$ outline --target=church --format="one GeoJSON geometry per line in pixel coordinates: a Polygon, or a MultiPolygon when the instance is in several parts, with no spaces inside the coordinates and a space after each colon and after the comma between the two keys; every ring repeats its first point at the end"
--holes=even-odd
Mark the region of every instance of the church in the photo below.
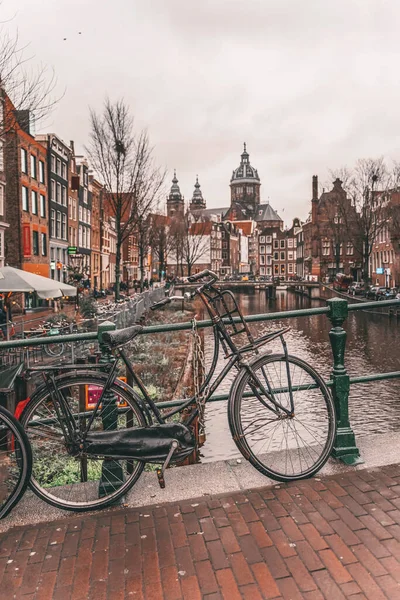
{"type": "MultiPolygon", "coordinates": [[[[230,206],[224,207],[207,208],[198,178],[196,177],[193,194],[189,204],[189,210],[195,219],[208,218],[212,220],[229,221],[255,221],[258,230],[267,227],[283,228],[283,221],[269,203],[261,203],[261,196],[260,192],[261,184],[257,169],[250,164],[250,157],[245,143],[238,167],[233,170],[230,182],[230,206]]],[[[185,202],[184,197],[181,193],[175,171],[170,192],[167,198],[167,213],[169,217],[174,217],[185,212],[185,202]]]]}

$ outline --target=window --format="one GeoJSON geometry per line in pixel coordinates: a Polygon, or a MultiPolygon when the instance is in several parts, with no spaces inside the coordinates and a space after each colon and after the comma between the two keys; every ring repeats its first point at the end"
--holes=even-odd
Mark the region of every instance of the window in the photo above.
{"type": "Polygon", "coordinates": [[[253,187],[251,186],[247,186],[246,189],[246,193],[249,194],[253,194],[253,187]]]}
{"type": "Polygon", "coordinates": [[[265,246],[260,246],[260,254],[265,254],[265,246]]]}
{"type": "Polygon", "coordinates": [[[4,148],[3,141],[0,140],[0,171],[4,171],[4,148]]]}
{"type": "Polygon", "coordinates": [[[272,265],[272,256],[267,256],[266,259],[266,264],[268,265],[272,265]]]}
{"type": "Polygon", "coordinates": [[[83,206],[79,205],[79,221],[82,221],[83,220],[82,215],[82,207],[83,206]]]}
{"type": "Polygon", "coordinates": [[[283,239],[281,240],[280,241],[280,248],[285,248],[285,240],[283,239]]]}
{"type": "Polygon", "coordinates": [[[294,264],[290,263],[288,265],[288,273],[293,273],[293,265],[294,264]]]}
{"type": "Polygon", "coordinates": [[[44,162],[40,160],[39,163],[39,179],[40,183],[45,183],[45,167],[44,162]]]}
{"type": "Polygon", "coordinates": [[[61,202],[61,185],[58,181],[56,184],[56,202],[60,204],[61,202]]]}
{"type": "Polygon", "coordinates": [[[285,260],[285,252],[280,252],[280,260],[283,261],[285,260]]]}
{"type": "Polygon", "coordinates": [[[47,256],[47,237],[46,233],[41,233],[41,255],[43,256],[47,256]]]}
{"type": "Polygon", "coordinates": [[[274,260],[279,260],[279,254],[278,252],[274,252],[274,260]]]}
{"type": "Polygon", "coordinates": [[[265,236],[260,236],[259,240],[261,244],[265,243],[265,236]]]}
{"type": "Polygon", "coordinates": [[[280,272],[281,274],[285,274],[285,266],[286,265],[282,264],[280,266],[280,272]]]}
{"type": "Polygon", "coordinates": [[[51,209],[50,228],[50,235],[51,237],[55,237],[55,210],[53,209],[51,209]]]}
{"type": "Polygon", "coordinates": [[[29,203],[28,188],[24,186],[22,186],[22,206],[23,210],[29,212],[29,203]]]}
{"type": "Polygon", "coordinates": [[[4,186],[0,184],[0,214],[1,216],[4,215],[4,186]]]}
{"type": "Polygon", "coordinates": [[[266,238],[266,243],[269,244],[272,242],[272,237],[271,235],[267,235],[266,238]]]}
{"type": "Polygon", "coordinates": [[[53,155],[51,155],[51,170],[54,174],[56,172],[55,165],[55,156],[53,155]]]}
{"type": "Polygon", "coordinates": [[[273,245],[274,249],[280,248],[279,247],[279,240],[274,239],[274,241],[273,245]]]}
{"type": "Polygon", "coordinates": [[[35,156],[31,154],[30,159],[31,172],[30,174],[32,178],[37,179],[37,163],[36,158],[35,156]]]}
{"type": "Polygon", "coordinates": [[[293,251],[288,251],[288,259],[289,261],[293,260],[293,251]]]}
{"type": "Polygon", "coordinates": [[[79,229],[79,247],[82,247],[82,227],[80,224],[79,229]]]}
{"type": "Polygon", "coordinates": [[[40,194],[40,216],[42,217],[46,217],[46,199],[44,195],[42,194],[40,194]]]}
{"type": "Polygon", "coordinates": [[[60,238],[61,232],[61,213],[62,212],[58,211],[56,213],[56,238],[60,238]]]}
{"type": "Polygon", "coordinates": [[[322,255],[324,256],[328,256],[330,253],[330,242],[326,240],[325,239],[322,243],[322,255]]]}
{"type": "Polygon", "coordinates": [[[64,212],[62,215],[61,234],[62,239],[67,239],[67,216],[64,212]]]}
{"type": "Polygon", "coordinates": [[[32,190],[31,192],[32,208],[32,213],[36,215],[38,214],[38,196],[37,192],[32,190]]]}
{"type": "Polygon", "coordinates": [[[293,239],[291,238],[289,239],[288,240],[288,248],[292,248],[293,246],[293,239]]]}
{"type": "Polygon", "coordinates": [[[26,174],[28,173],[28,167],[27,150],[23,148],[21,148],[21,171],[26,174]]]}
{"type": "Polygon", "coordinates": [[[76,220],[77,216],[77,210],[76,212],[77,205],[76,200],[73,200],[73,219],[76,220]]]}
{"type": "Polygon", "coordinates": [[[265,265],[265,255],[260,255],[260,265],[265,265]]]}
{"type": "Polygon", "coordinates": [[[67,190],[65,186],[62,186],[61,191],[61,197],[63,206],[66,206],[67,204],[67,190]]]}
{"type": "Polygon", "coordinates": [[[56,173],[59,175],[61,175],[61,161],[58,157],[56,160],[56,173]]]}
{"type": "Polygon", "coordinates": [[[346,254],[349,255],[353,255],[354,251],[354,248],[352,243],[350,242],[348,242],[346,246],[346,254]]]}
{"type": "Polygon", "coordinates": [[[260,267],[260,275],[265,275],[265,267],[260,267]]]}
{"type": "Polygon", "coordinates": [[[39,232],[37,231],[33,231],[33,255],[38,256],[39,254],[39,232]]]}
{"type": "Polygon", "coordinates": [[[271,254],[272,252],[272,247],[271,245],[267,245],[266,248],[266,254],[271,254]]]}
{"type": "Polygon", "coordinates": [[[65,162],[62,162],[62,177],[65,181],[67,178],[67,166],[65,162]]]}

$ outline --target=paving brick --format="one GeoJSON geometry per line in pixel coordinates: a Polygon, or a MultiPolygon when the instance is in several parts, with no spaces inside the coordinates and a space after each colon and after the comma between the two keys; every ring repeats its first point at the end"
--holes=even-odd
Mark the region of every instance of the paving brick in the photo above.
{"type": "Polygon", "coordinates": [[[385,600],[385,594],[381,590],[377,584],[364,567],[358,563],[348,565],[348,569],[351,574],[367,598],[371,600],[385,600]]]}
{"type": "Polygon", "coordinates": [[[272,547],[263,548],[262,552],[265,562],[273,577],[276,579],[289,576],[289,572],[285,563],[278,551],[273,545],[272,547]]]}
{"type": "Polygon", "coordinates": [[[303,534],[306,540],[310,543],[311,547],[315,550],[320,550],[324,549],[328,547],[328,545],[316,528],[313,524],[306,524],[299,527],[303,534]]]}
{"type": "Polygon", "coordinates": [[[252,584],[244,586],[240,586],[239,591],[240,589],[241,596],[243,600],[262,600],[263,597],[262,597],[256,584],[252,584]]]}
{"type": "Polygon", "coordinates": [[[201,594],[197,579],[197,577],[191,576],[192,577],[185,578],[181,580],[181,587],[184,600],[201,600],[201,594]]]}
{"type": "Polygon", "coordinates": [[[379,586],[390,600],[397,600],[400,596],[400,584],[396,581],[389,575],[384,575],[376,579],[379,586]]]}
{"type": "MultiPolygon", "coordinates": [[[[221,542],[224,548],[226,553],[230,554],[240,551],[240,546],[234,533],[233,529],[230,527],[226,527],[221,529],[219,533],[221,542]]],[[[252,531],[253,538],[255,536],[252,531]]],[[[258,544],[257,536],[256,541],[258,544]]]]}
{"type": "Polygon", "coordinates": [[[195,563],[195,566],[200,588],[202,595],[207,594],[219,591],[218,590],[218,586],[211,563],[208,560],[195,563]]]}
{"type": "Polygon", "coordinates": [[[262,561],[262,556],[259,548],[254,540],[250,534],[245,536],[241,536],[238,540],[243,554],[247,562],[251,564],[262,561]]]}
{"type": "Polygon", "coordinates": [[[216,540],[205,543],[210,557],[210,558],[213,569],[216,570],[226,568],[229,566],[227,557],[222,544],[220,540],[216,540]]]}
{"type": "Polygon", "coordinates": [[[325,565],[333,579],[334,579],[336,583],[340,584],[348,582],[352,580],[352,577],[346,568],[345,568],[332,550],[328,549],[329,550],[323,550],[318,553],[322,561],[325,565]]]}
{"type": "Polygon", "coordinates": [[[335,553],[338,558],[342,564],[347,564],[358,561],[354,553],[354,548],[349,548],[344,542],[341,537],[336,534],[330,536],[326,536],[325,539],[328,543],[330,547],[335,553]]]}
{"type": "Polygon", "coordinates": [[[230,569],[226,569],[217,571],[216,575],[219,584],[221,588],[222,595],[225,600],[242,600],[241,594],[239,590],[233,574],[230,569]]]}
{"type": "Polygon", "coordinates": [[[285,532],[281,530],[277,530],[270,533],[271,539],[273,543],[278,550],[282,557],[286,558],[292,556],[296,556],[297,553],[295,548],[296,544],[289,541],[289,540],[285,534],[285,532]]]}
{"type": "Polygon", "coordinates": [[[280,591],[270,571],[267,566],[263,563],[259,563],[252,565],[252,570],[259,587],[262,594],[265,599],[271,599],[280,596],[280,591]]]}
{"type": "Polygon", "coordinates": [[[368,530],[357,531],[358,536],[365,546],[371,551],[374,556],[378,558],[382,558],[386,556],[389,556],[389,552],[385,546],[368,530]]]}
{"type": "Polygon", "coordinates": [[[242,553],[236,553],[231,555],[229,559],[231,567],[236,579],[239,586],[249,584],[254,582],[254,579],[252,573],[248,564],[242,553]]]}
{"type": "Polygon", "coordinates": [[[292,577],[288,577],[283,579],[278,580],[277,584],[279,588],[280,592],[284,598],[290,598],[290,600],[304,600],[303,594],[299,589],[295,581],[292,577]]]}
{"type": "Polygon", "coordinates": [[[374,556],[363,544],[359,546],[354,546],[353,550],[360,563],[367,569],[369,573],[375,577],[379,577],[388,573],[381,561],[378,561],[374,556]]]}
{"type": "Polygon", "coordinates": [[[205,542],[202,535],[194,535],[189,537],[189,543],[190,551],[193,561],[199,561],[204,560],[208,558],[208,553],[206,547],[205,542]]]}
{"type": "Polygon", "coordinates": [[[316,571],[311,575],[319,588],[323,593],[325,600],[345,600],[345,597],[342,592],[339,586],[335,582],[330,575],[325,569],[321,571],[316,571]]]}
{"type": "Polygon", "coordinates": [[[161,569],[161,582],[164,594],[164,600],[180,600],[182,597],[181,588],[177,569],[174,565],[161,569]]]}
{"type": "MultiPolygon", "coordinates": [[[[263,524],[260,520],[256,522],[252,522],[248,524],[249,529],[250,533],[255,540],[259,548],[262,548],[270,546],[273,544],[271,537],[267,533],[263,524]]],[[[222,531],[220,534],[221,535],[222,531]]]]}
{"type": "Polygon", "coordinates": [[[322,563],[319,558],[317,554],[306,540],[302,540],[296,543],[296,550],[298,555],[301,559],[306,567],[310,572],[324,568],[322,563]]]}
{"type": "Polygon", "coordinates": [[[291,557],[285,560],[287,566],[289,570],[297,585],[301,591],[310,591],[316,589],[316,585],[309,572],[299,557],[295,556],[296,557],[291,557]]]}

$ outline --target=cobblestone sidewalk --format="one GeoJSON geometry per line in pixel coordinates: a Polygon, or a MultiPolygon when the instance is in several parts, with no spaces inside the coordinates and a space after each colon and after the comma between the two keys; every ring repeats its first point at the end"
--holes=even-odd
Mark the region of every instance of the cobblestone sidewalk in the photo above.
{"type": "Polygon", "coordinates": [[[73,516],[57,522],[13,529],[0,537],[0,599],[116,600],[128,598],[155,600],[273,599],[340,600],[344,598],[377,600],[400,599],[400,464],[377,470],[364,470],[288,485],[284,484],[227,496],[203,497],[197,500],[138,509],[115,509],[89,516],[73,516]]]}

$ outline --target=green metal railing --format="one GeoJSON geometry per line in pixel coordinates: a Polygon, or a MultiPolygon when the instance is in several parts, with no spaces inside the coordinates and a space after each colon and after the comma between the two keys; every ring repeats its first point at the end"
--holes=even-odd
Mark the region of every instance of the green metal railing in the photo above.
{"type": "MultiPolygon", "coordinates": [[[[350,385],[360,384],[388,379],[400,378],[400,371],[359,376],[350,378],[344,364],[344,359],[347,334],[343,326],[349,312],[368,309],[391,307],[400,307],[400,300],[394,300],[349,304],[346,299],[334,298],[327,301],[326,307],[263,314],[249,315],[244,318],[250,323],[278,320],[326,314],[331,322],[331,328],[329,334],[333,357],[333,366],[330,379],[325,383],[331,388],[335,404],[338,423],[336,438],[333,451],[333,456],[350,465],[354,465],[363,462],[356,444],[355,436],[349,421],[348,404],[350,385]]],[[[112,359],[102,341],[102,333],[116,328],[114,323],[106,322],[100,325],[97,332],[52,336],[48,338],[35,338],[23,340],[0,342],[0,351],[22,347],[26,348],[48,344],[98,340],[102,354],[102,365],[112,359]]],[[[192,329],[192,322],[177,323],[143,327],[142,335],[188,330],[192,329]]],[[[213,402],[227,400],[228,394],[213,395],[209,401],[213,402]]],[[[181,404],[181,399],[158,404],[162,407],[172,407],[181,404]]],[[[209,320],[197,321],[197,326],[201,328],[211,327],[213,323],[209,320]]],[[[239,318],[235,318],[234,322],[239,322],[239,318]]]]}

